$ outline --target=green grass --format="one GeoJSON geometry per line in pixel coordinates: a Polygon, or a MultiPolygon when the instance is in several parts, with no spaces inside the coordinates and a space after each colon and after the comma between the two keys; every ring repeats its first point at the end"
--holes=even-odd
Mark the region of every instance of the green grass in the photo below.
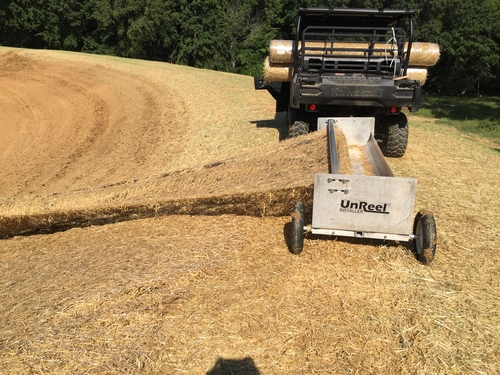
{"type": "Polygon", "coordinates": [[[421,107],[418,113],[419,116],[437,119],[436,123],[452,126],[463,132],[478,135],[489,139],[497,144],[500,144],[500,97],[455,97],[424,95],[422,98],[421,107]]]}

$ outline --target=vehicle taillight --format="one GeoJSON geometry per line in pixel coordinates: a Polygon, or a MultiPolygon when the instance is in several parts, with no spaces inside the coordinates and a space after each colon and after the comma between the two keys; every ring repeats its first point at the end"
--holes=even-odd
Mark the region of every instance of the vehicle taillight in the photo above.
{"type": "Polygon", "coordinates": [[[397,107],[391,107],[390,109],[390,113],[392,114],[396,114],[398,111],[397,107]]]}
{"type": "Polygon", "coordinates": [[[309,110],[312,111],[316,111],[317,107],[316,104],[310,104],[309,106],[309,110]]]}

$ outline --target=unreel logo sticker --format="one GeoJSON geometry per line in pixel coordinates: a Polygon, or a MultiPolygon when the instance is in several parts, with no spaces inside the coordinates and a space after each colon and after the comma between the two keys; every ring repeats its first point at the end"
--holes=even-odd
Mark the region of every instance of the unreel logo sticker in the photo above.
{"type": "Polygon", "coordinates": [[[360,202],[352,202],[349,200],[341,200],[339,212],[358,213],[366,213],[387,214],[391,213],[388,211],[389,203],[381,204],[372,204],[368,202],[358,201],[360,202]]]}

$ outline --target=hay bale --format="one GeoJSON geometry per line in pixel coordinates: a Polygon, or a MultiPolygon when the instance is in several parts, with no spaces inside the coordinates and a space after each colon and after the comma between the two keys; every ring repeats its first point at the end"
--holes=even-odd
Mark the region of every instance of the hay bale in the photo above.
{"type": "MultiPolygon", "coordinates": [[[[369,43],[357,42],[347,42],[338,41],[334,42],[306,42],[306,48],[317,48],[317,50],[311,50],[307,51],[308,54],[317,55],[321,55],[325,54],[325,50],[329,49],[328,53],[332,54],[330,48],[348,49],[346,50],[338,50],[334,52],[335,55],[364,56],[365,50],[369,47],[369,43]]],[[[296,42],[292,40],[272,40],[270,43],[270,62],[274,64],[293,64],[294,60],[293,55],[293,48],[296,42]]],[[[374,45],[375,51],[372,56],[385,57],[391,58],[398,52],[394,50],[393,45],[385,43],[377,43],[374,45]]],[[[303,45],[299,42],[299,49],[303,45]]]]}
{"type": "Polygon", "coordinates": [[[291,82],[293,75],[293,66],[289,65],[281,64],[277,64],[271,63],[269,57],[266,57],[264,64],[264,78],[266,82],[291,82]]]}
{"type": "Polygon", "coordinates": [[[419,80],[421,85],[422,87],[425,83],[427,78],[428,72],[426,68],[418,67],[409,67],[407,70],[407,77],[412,80],[419,80]]]}
{"type": "MultiPolygon", "coordinates": [[[[266,82],[291,82],[293,75],[293,66],[284,64],[274,64],[269,62],[269,57],[265,59],[264,68],[264,78],[266,82]]],[[[428,73],[428,71],[426,67],[411,66],[407,69],[407,73],[406,77],[412,80],[419,80],[421,86],[425,85],[428,73]]]]}
{"type": "MultiPolygon", "coordinates": [[[[439,45],[434,43],[418,42],[414,42],[412,47],[409,65],[423,67],[434,66],[439,59],[440,55],[439,45]]],[[[272,40],[270,43],[270,62],[274,64],[293,64],[293,48],[296,41],[290,40],[272,40]]],[[[364,55],[364,50],[368,47],[368,43],[340,42],[338,41],[334,43],[318,42],[312,42],[306,43],[306,47],[323,49],[328,48],[347,48],[352,50],[346,51],[335,51],[335,55],[364,55]]],[[[398,52],[393,50],[393,45],[385,43],[377,43],[373,46],[377,50],[373,55],[378,57],[383,56],[390,58],[398,52]]],[[[314,51],[309,51],[310,54],[325,54],[321,49],[314,51]]],[[[408,44],[406,44],[405,51],[407,50],[408,44]]],[[[299,48],[302,46],[299,43],[299,48]]]]}
{"type": "Polygon", "coordinates": [[[269,59],[271,63],[276,64],[293,64],[293,47],[295,42],[291,40],[271,40],[270,45],[270,50],[269,59]]]}
{"type": "Polygon", "coordinates": [[[440,58],[440,52],[439,45],[434,43],[418,42],[412,43],[411,53],[409,63],[410,66],[421,67],[425,67],[434,66],[440,58]]]}

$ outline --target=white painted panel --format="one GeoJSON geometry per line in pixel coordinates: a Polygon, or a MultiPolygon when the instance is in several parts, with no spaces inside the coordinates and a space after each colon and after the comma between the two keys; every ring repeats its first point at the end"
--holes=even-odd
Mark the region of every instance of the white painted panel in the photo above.
{"type": "Polygon", "coordinates": [[[312,228],[324,229],[409,235],[412,231],[413,214],[417,183],[417,179],[391,177],[350,175],[315,174],[312,228]]]}

